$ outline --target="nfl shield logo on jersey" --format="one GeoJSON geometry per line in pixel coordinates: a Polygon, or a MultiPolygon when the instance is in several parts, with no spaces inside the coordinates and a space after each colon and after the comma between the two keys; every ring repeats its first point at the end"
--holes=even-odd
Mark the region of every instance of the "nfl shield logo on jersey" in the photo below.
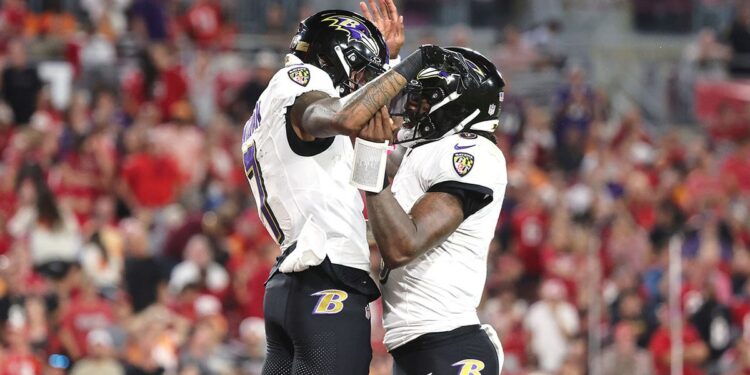
{"type": "Polygon", "coordinates": [[[460,152],[453,154],[453,165],[455,170],[458,175],[462,177],[468,174],[472,168],[474,163],[474,156],[468,153],[460,152]]]}
{"type": "Polygon", "coordinates": [[[310,78],[310,72],[308,68],[304,67],[297,67],[289,70],[288,75],[292,81],[302,86],[306,86],[309,82],[310,78]]]}

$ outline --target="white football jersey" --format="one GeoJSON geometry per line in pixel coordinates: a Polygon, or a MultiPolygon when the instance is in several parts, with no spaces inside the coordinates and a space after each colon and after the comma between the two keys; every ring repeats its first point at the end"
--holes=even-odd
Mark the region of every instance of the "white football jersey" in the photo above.
{"type": "Polygon", "coordinates": [[[479,324],[476,308],[480,301],[485,284],[489,244],[493,239],[507,184],[507,174],[504,156],[497,146],[487,139],[468,132],[449,136],[437,141],[419,145],[408,150],[393,181],[392,192],[405,211],[409,212],[417,200],[430,190],[439,191],[444,187],[464,189],[492,195],[491,202],[466,218],[453,233],[441,244],[401,267],[381,273],[385,334],[384,341],[388,350],[392,350],[426,333],[449,331],[465,325],[479,324]]]}
{"type": "Polygon", "coordinates": [[[300,141],[289,122],[288,111],[298,96],[309,91],[321,91],[335,98],[339,95],[327,73],[313,65],[303,64],[294,56],[288,54],[286,66],[275,74],[256,104],[252,116],[245,124],[242,139],[243,164],[263,223],[268,231],[281,247],[282,251],[295,242],[303,226],[309,218],[326,232],[327,239],[325,249],[330,260],[334,263],[369,271],[369,249],[366,239],[366,229],[361,195],[349,182],[353,152],[352,144],[348,136],[339,136],[307,142],[300,141]]]}

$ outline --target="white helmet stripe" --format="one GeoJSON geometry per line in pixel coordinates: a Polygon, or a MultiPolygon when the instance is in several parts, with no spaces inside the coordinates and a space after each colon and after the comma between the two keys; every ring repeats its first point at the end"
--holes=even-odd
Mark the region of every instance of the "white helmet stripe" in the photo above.
{"type": "Polygon", "coordinates": [[[438,109],[447,104],[455,100],[461,96],[462,95],[457,92],[453,92],[440,102],[432,106],[429,113],[431,114],[438,109]]]}

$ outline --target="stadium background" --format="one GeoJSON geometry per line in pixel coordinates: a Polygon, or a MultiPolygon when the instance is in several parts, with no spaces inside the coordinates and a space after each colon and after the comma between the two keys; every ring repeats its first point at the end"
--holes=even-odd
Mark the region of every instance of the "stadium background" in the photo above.
{"type": "MultiPolygon", "coordinates": [[[[240,163],[239,131],[260,92],[277,67],[300,18],[326,8],[358,9],[355,0],[1,0],[0,5],[0,331],[0,375],[74,374],[259,374],[264,348],[262,312],[263,281],[278,251],[258,221],[240,163]]],[[[508,159],[509,185],[490,258],[485,297],[478,313],[498,330],[505,348],[505,374],[750,374],[750,81],[742,79],[750,70],[750,4],[737,0],[401,0],[396,2],[406,21],[406,54],[421,43],[470,46],[494,60],[508,81],[497,143],[508,159]]],[[[373,306],[373,374],[390,374],[390,360],[381,343],[380,308],[373,306]]]]}

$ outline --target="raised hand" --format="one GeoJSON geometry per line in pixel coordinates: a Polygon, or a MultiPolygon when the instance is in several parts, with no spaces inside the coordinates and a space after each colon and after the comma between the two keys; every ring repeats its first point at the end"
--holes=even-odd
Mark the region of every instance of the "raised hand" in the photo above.
{"type": "Polygon", "coordinates": [[[389,50],[390,58],[394,58],[398,55],[400,50],[404,43],[404,29],[403,16],[400,16],[393,0],[379,0],[379,7],[374,0],[369,0],[369,7],[364,1],[360,2],[360,7],[364,16],[374,24],[381,31],[389,50]]]}
{"type": "Polygon", "coordinates": [[[387,107],[384,106],[371,118],[368,124],[362,129],[358,135],[359,138],[374,142],[392,141],[395,133],[398,129],[398,127],[389,115],[387,107]]]}

